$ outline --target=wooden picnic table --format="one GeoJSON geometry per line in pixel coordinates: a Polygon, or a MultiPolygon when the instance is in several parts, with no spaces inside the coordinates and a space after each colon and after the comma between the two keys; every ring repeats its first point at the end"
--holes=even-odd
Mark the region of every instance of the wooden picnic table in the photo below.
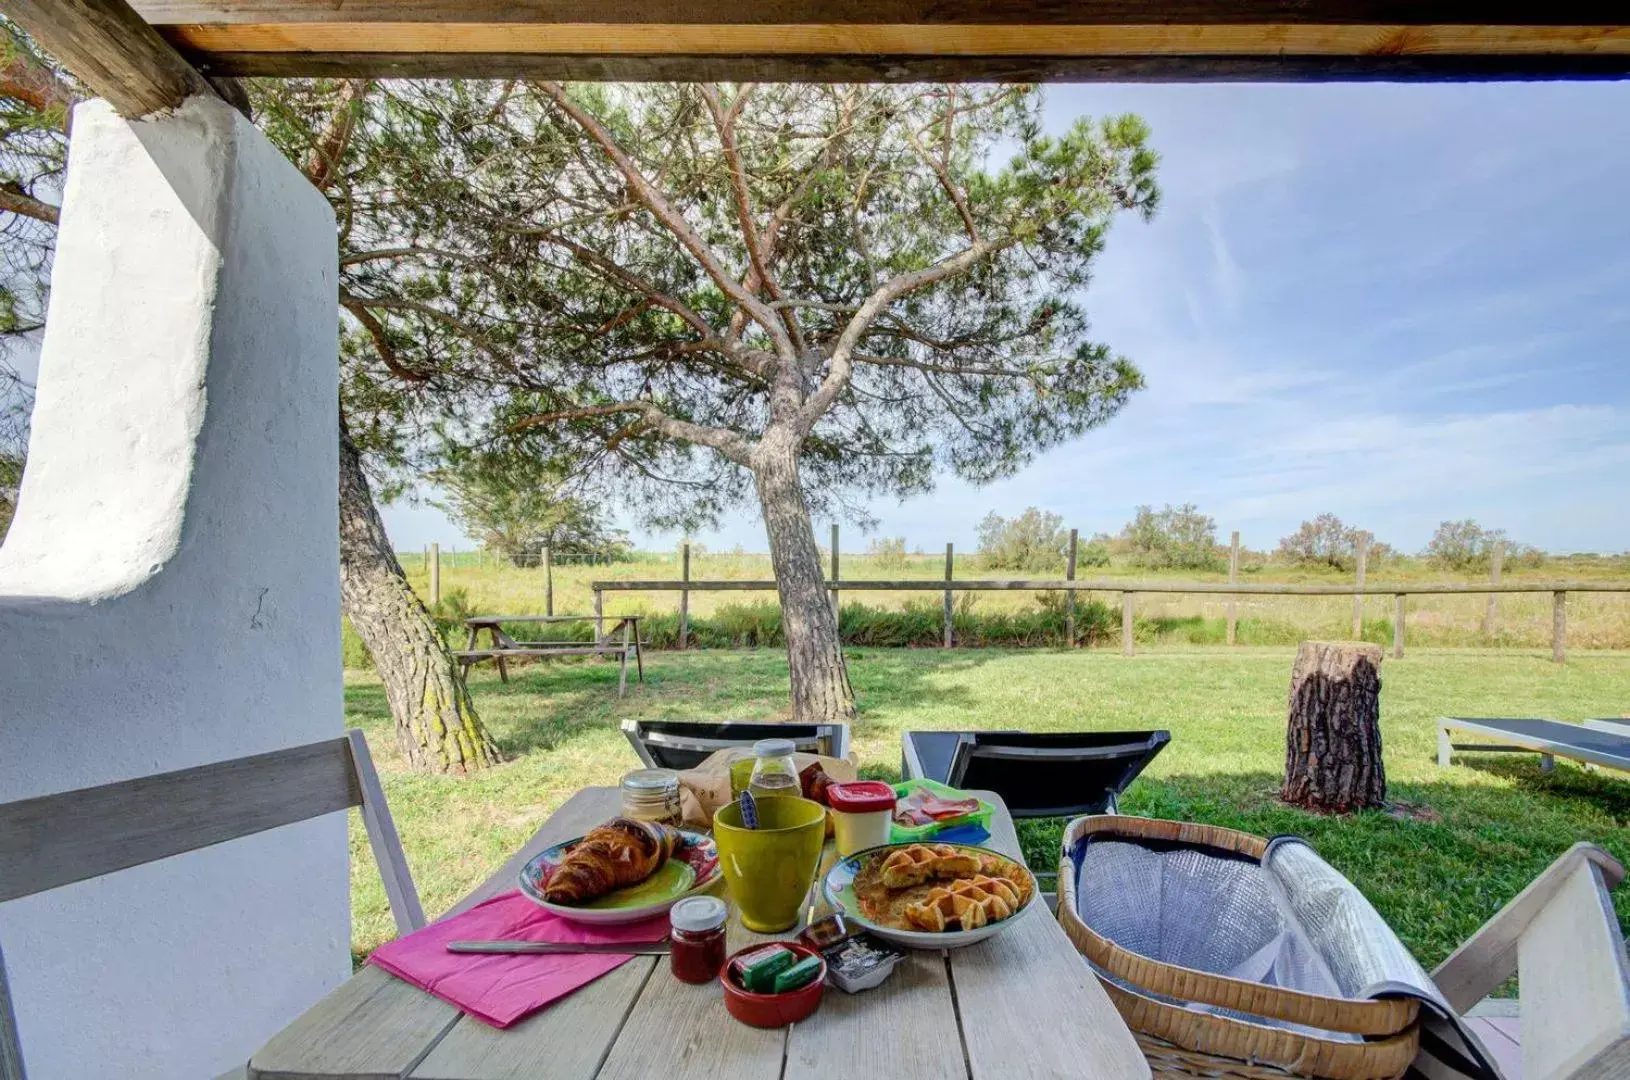
{"type": "Polygon", "coordinates": [[[640,616],[564,615],[478,615],[464,620],[469,635],[464,649],[453,652],[466,672],[473,663],[488,659],[495,660],[502,681],[507,683],[507,658],[579,655],[617,655],[620,661],[619,698],[626,694],[627,666],[629,655],[634,655],[638,680],[643,684],[643,658],[639,632],[640,616]],[[595,641],[590,646],[568,641],[519,641],[503,629],[504,624],[548,624],[592,621],[596,624],[595,641]],[[490,648],[478,649],[478,638],[484,630],[490,635],[490,648]],[[607,621],[613,622],[609,630],[604,627],[607,621]]]}
{"type": "MultiPolygon", "coordinates": [[[[908,1080],[1065,1077],[1098,1080],[1148,1080],[1151,1070],[1098,981],[1043,906],[997,936],[961,950],[912,952],[882,987],[851,996],[831,986],[813,1017],[789,1028],[765,1030],[742,1025],[726,1012],[718,984],[688,985],[671,977],[666,958],[638,957],[502,1032],[369,965],[252,1055],[248,1080],[642,1080],[828,1080],[833,1076],[862,1075],[908,1080]]],[[[619,812],[619,793],[613,788],[587,788],[570,798],[510,861],[448,914],[456,913],[515,886],[518,870],[539,851],[583,833],[619,812]]],[[[1021,852],[1011,818],[998,795],[982,790],[974,793],[996,807],[989,845],[1017,858],[1021,852]]],[[[743,929],[733,909],[728,931],[729,948],[795,935],[758,935],[743,929]]]]}

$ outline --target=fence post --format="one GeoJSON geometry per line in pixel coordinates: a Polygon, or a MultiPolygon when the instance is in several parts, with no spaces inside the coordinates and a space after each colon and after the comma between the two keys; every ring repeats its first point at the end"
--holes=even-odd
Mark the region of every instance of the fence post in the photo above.
{"type": "MultiPolygon", "coordinates": [[[[953,644],[953,593],[948,587],[943,593],[943,646],[950,649],[953,644]]],[[[946,546],[945,563],[945,580],[948,584],[953,578],[953,544],[948,542],[946,546]]]]}
{"type": "Polygon", "coordinates": [[[1129,657],[1134,654],[1133,633],[1134,607],[1134,593],[1123,591],[1121,595],[1122,605],[1122,645],[1123,655],[1129,657]]]}
{"type": "MultiPolygon", "coordinates": [[[[1066,593],[1066,648],[1074,648],[1076,644],[1076,593],[1071,590],[1066,593]]],[[[1073,581],[1076,575],[1078,539],[1078,529],[1071,528],[1069,538],[1066,569],[1066,580],[1073,581]]]]}
{"type": "Polygon", "coordinates": [[[433,542],[430,546],[430,559],[429,564],[431,604],[433,606],[439,603],[440,595],[440,570],[439,543],[433,542]]]}
{"type": "Polygon", "coordinates": [[[1553,592],[1553,662],[1562,664],[1565,660],[1566,618],[1566,592],[1560,590],[1553,592]]]}
{"type": "MultiPolygon", "coordinates": [[[[1227,601],[1226,612],[1226,643],[1230,646],[1235,645],[1237,640],[1237,598],[1235,594],[1230,594],[1227,601]]],[[[1238,581],[1240,538],[1236,529],[1231,534],[1229,565],[1229,581],[1231,585],[1236,585],[1238,581]]]]}
{"type": "Polygon", "coordinates": [[[603,592],[597,587],[594,591],[594,610],[596,634],[596,646],[600,645],[604,639],[603,592]]]}
{"type": "MultiPolygon", "coordinates": [[[[678,646],[681,651],[687,649],[688,633],[688,623],[689,589],[681,589],[680,594],[678,646]]],[[[688,583],[690,579],[690,570],[691,552],[689,542],[684,542],[681,551],[682,573],[682,581],[688,583]]]]}
{"type": "MultiPolygon", "coordinates": [[[[839,525],[834,522],[831,526],[831,544],[830,548],[831,580],[835,584],[839,579],[839,525]]],[[[830,596],[835,625],[839,620],[840,614],[840,605],[839,590],[835,587],[830,589],[830,596]]]]}
{"type": "Polygon", "coordinates": [[[430,563],[430,544],[424,545],[423,554],[422,569],[428,574],[430,563]]]}
{"type": "MultiPolygon", "coordinates": [[[[1367,534],[1361,534],[1357,539],[1356,562],[1356,584],[1361,590],[1365,583],[1369,538],[1367,534]]],[[[1362,640],[1363,593],[1354,593],[1353,602],[1353,630],[1352,637],[1356,640],[1362,640]]]]}
{"type": "Polygon", "coordinates": [[[1404,654],[1405,630],[1405,610],[1406,594],[1398,593],[1395,597],[1394,630],[1393,639],[1393,652],[1394,658],[1402,658],[1404,654]]]}
{"type": "Polygon", "coordinates": [[[550,544],[543,547],[542,554],[543,565],[545,580],[545,615],[553,616],[552,555],[550,544]]]}
{"type": "MultiPolygon", "coordinates": [[[[1487,598],[1482,630],[1485,637],[1493,637],[1497,631],[1497,594],[1491,592],[1487,598]]],[[[1491,560],[1491,585],[1500,585],[1506,542],[1502,540],[1496,543],[1491,560]]]]}

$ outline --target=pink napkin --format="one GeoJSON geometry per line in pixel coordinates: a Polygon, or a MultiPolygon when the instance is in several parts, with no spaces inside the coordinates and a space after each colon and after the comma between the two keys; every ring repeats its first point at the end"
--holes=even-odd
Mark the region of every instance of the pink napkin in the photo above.
{"type": "Polygon", "coordinates": [[[608,954],[550,955],[457,954],[446,951],[446,943],[457,940],[519,940],[570,943],[642,944],[660,941],[669,930],[666,915],[631,924],[596,926],[573,923],[547,912],[515,890],[493,898],[461,914],[449,917],[380,947],[368,961],[493,1026],[504,1028],[632,959],[631,955],[608,954]]]}

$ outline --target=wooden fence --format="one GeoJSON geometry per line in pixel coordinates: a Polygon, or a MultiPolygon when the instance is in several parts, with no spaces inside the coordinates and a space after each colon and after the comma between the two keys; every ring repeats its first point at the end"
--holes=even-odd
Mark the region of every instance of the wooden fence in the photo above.
{"type": "MultiPolygon", "coordinates": [[[[1564,662],[1566,645],[1566,597],[1569,592],[1630,593],[1630,583],[1596,582],[1556,582],[1505,584],[1493,579],[1487,584],[1367,584],[1337,585],[1264,583],[1130,582],[1107,579],[992,579],[952,580],[952,545],[947,545],[945,580],[867,580],[827,579],[836,606],[839,591],[910,591],[943,592],[944,647],[953,646],[953,593],[987,591],[1057,591],[1067,593],[1067,640],[1074,641],[1073,618],[1075,594],[1085,592],[1119,593],[1122,617],[1122,652],[1129,657],[1134,654],[1133,629],[1137,594],[1221,594],[1231,598],[1227,614],[1227,641],[1235,642],[1237,613],[1231,600],[1239,596],[1354,596],[1356,606],[1365,596],[1394,596],[1395,604],[1393,627],[1393,656],[1404,656],[1407,597],[1414,595],[1490,595],[1525,593],[1553,594],[1552,657],[1555,662],[1564,662]]],[[[596,615],[603,614],[603,594],[608,591],[634,592],[677,591],[680,595],[679,648],[686,648],[688,637],[689,592],[776,591],[775,580],[705,580],[689,578],[689,558],[684,560],[685,576],[679,580],[608,580],[592,582],[596,615]]],[[[1232,577],[1237,577],[1237,561],[1231,560],[1232,577]]]]}

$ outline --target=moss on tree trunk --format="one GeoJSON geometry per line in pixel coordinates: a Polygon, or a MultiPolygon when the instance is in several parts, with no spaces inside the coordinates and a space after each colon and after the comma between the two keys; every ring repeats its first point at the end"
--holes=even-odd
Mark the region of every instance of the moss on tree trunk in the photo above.
{"type": "Polygon", "coordinates": [[[370,652],[386,693],[401,753],[416,770],[467,773],[497,763],[502,758],[478,716],[456,662],[424,605],[406,581],[374,504],[357,449],[343,429],[340,434],[339,504],[342,604],[346,615],[370,652]]]}

